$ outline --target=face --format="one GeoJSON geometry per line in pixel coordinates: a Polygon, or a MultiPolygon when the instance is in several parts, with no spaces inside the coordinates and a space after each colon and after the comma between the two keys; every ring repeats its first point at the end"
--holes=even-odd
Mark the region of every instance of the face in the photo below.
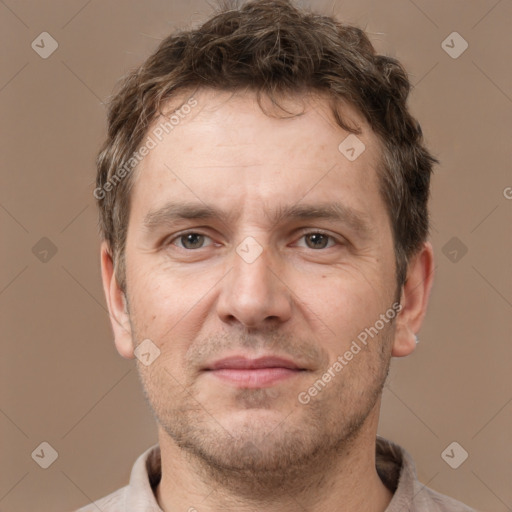
{"type": "Polygon", "coordinates": [[[143,159],[133,189],[126,247],[126,275],[129,321],[125,338],[116,335],[116,345],[125,356],[146,339],[161,352],[149,366],[136,360],[144,391],[161,429],[180,446],[210,465],[249,474],[278,474],[347,445],[357,432],[376,421],[379,396],[387,373],[395,329],[392,307],[396,297],[395,264],[391,226],[379,188],[377,171],[379,156],[378,139],[352,108],[344,106],[343,115],[363,128],[358,138],[366,149],[355,159],[349,159],[338,147],[349,134],[334,123],[325,99],[312,97],[289,98],[284,105],[293,112],[305,110],[303,115],[284,119],[265,115],[251,93],[230,94],[204,90],[193,96],[198,103],[143,159]]]}

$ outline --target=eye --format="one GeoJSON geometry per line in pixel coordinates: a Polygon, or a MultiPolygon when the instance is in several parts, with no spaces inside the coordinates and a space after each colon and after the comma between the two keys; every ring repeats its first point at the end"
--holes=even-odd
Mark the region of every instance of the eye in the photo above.
{"type": "MultiPolygon", "coordinates": [[[[207,239],[208,240],[212,241],[210,237],[199,232],[194,232],[190,231],[176,236],[170,240],[167,245],[173,245],[183,249],[191,251],[204,248],[211,244],[206,244],[207,239]]],[[[302,235],[300,240],[304,239],[307,248],[315,250],[326,249],[340,244],[332,235],[319,231],[311,231],[302,235]]]]}
{"type": "Polygon", "coordinates": [[[199,249],[205,247],[204,243],[206,239],[212,240],[207,236],[197,232],[190,232],[181,234],[169,241],[169,245],[175,245],[179,247],[184,249],[189,250],[199,249]]]}
{"type": "Polygon", "coordinates": [[[337,244],[336,240],[330,235],[326,233],[316,231],[303,234],[301,238],[306,240],[306,246],[311,249],[315,249],[316,250],[329,248],[337,244]],[[333,243],[331,245],[327,245],[330,239],[333,243]]]}

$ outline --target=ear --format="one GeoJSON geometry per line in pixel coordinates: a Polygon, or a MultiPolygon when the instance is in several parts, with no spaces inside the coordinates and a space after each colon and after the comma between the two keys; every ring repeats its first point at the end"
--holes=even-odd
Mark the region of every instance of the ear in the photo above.
{"type": "Polygon", "coordinates": [[[421,250],[414,255],[409,262],[406,281],[402,287],[400,302],[402,306],[400,312],[396,318],[396,325],[395,338],[393,343],[391,356],[400,357],[408,355],[415,349],[416,345],[415,333],[419,331],[426,313],[434,275],[434,262],[432,245],[428,242],[425,242],[421,250]]]}
{"type": "Polygon", "coordinates": [[[114,270],[114,266],[108,244],[104,241],[101,245],[101,269],[103,285],[110,316],[116,348],[119,354],[126,359],[134,359],[134,353],[129,316],[127,309],[125,296],[118,284],[114,270]]]}

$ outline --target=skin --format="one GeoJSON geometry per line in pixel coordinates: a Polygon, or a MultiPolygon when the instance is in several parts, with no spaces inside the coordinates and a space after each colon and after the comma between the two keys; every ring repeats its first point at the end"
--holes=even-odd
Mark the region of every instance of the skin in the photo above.
{"type": "Polygon", "coordinates": [[[325,98],[318,96],[289,97],[281,103],[289,110],[304,114],[286,119],[264,115],[251,92],[226,93],[205,89],[193,94],[199,104],[142,161],[134,184],[126,248],[127,298],[119,289],[107,244],[101,248],[102,276],[118,352],[125,358],[134,358],[134,347],[149,338],[161,353],[148,367],[136,360],[144,392],[157,421],[162,460],[162,479],[156,494],[161,509],[174,512],[194,507],[200,512],[224,510],[309,511],[346,511],[384,511],[393,494],[383,485],[375,469],[375,443],[382,390],[392,356],[406,356],[415,349],[414,333],[418,331],[425,315],[433,277],[432,246],[427,241],[409,262],[407,282],[398,291],[402,308],[396,319],[385,326],[307,405],[296,398],[316,382],[366,327],[370,327],[391,307],[397,297],[395,259],[390,222],[378,186],[379,141],[355,110],[345,104],[342,115],[361,127],[365,151],[352,163],[337,148],[348,134],[333,121],[325,98]],[[294,360],[307,370],[270,385],[253,389],[237,387],[201,369],[209,363],[237,353],[251,358],[270,353],[294,360]],[[271,219],[276,207],[330,203],[336,201],[364,216],[369,231],[364,234],[343,219],[271,219]],[[143,223],[149,212],[175,201],[213,206],[234,215],[228,219],[186,219],[163,222],[150,229],[143,223]],[[245,261],[235,249],[248,237],[254,238],[264,251],[252,263],[245,261]],[[182,237],[184,231],[198,233],[194,238],[182,237]]]}

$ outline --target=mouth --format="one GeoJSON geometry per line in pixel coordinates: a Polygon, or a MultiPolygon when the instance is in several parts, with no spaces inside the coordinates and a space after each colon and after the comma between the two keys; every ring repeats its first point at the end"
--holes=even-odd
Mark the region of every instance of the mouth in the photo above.
{"type": "Polygon", "coordinates": [[[308,370],[300,366],[291,360],[279,357],[269,356],[253,359],[242,356],[232,356],[214,362],[203,369],[214,377],[239,387],[252,388],[258,388],[267,387],[279,381],[292,378],[302,374],[308,370]]]}

